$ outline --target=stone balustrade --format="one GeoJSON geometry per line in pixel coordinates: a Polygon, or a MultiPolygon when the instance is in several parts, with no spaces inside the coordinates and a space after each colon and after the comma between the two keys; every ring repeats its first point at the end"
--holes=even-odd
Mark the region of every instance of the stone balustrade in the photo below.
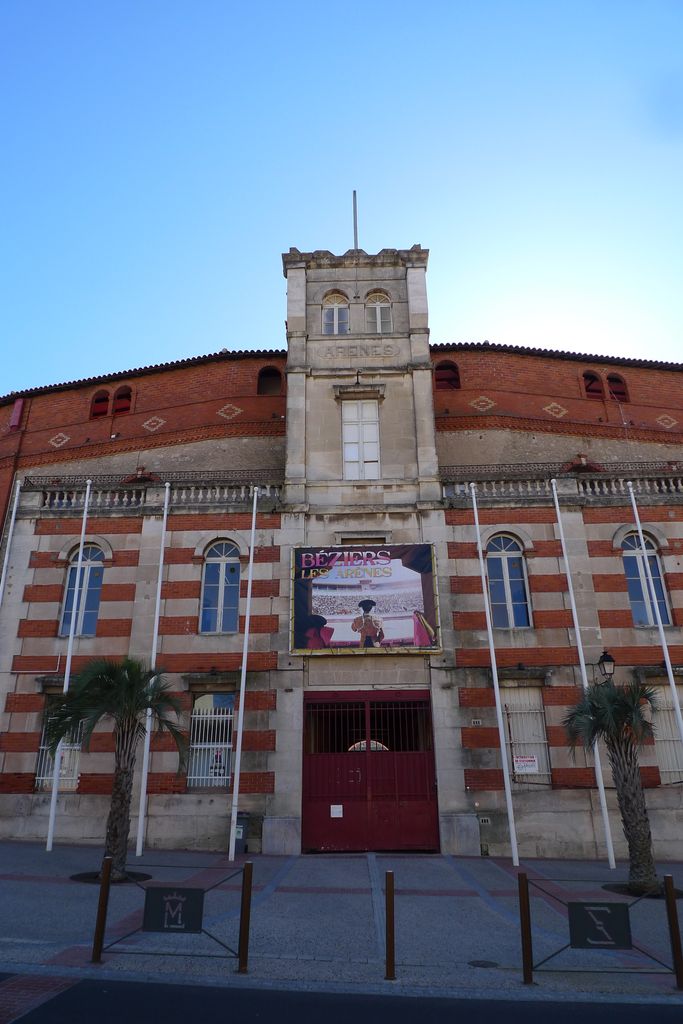
{"type": "MultiPolygon", "coordinates": [[[[244,474],[229,473],[187,474],[169,474],[170,506],[177,509],[218,507],[247,505],[251,503],[254,484],[259,487],[259,499],[268,502],[271,506],[279,500],[281,483],[268,474],[257,472],[252,479],[246,479],[244,474]]],[[[92,481],[89,508],[91,513],[101,514],[151,510],[156,511],[164,503],[165,480],[136,479],[125,482],[110,476],[94,477],[92,481]]],[[[86,489],[86,477],[61,478],[31,477],[24,481],[20,508],[24,513],[37,509],[43,513],[54,513],[80,511],[84,506],[86,489]]]]}

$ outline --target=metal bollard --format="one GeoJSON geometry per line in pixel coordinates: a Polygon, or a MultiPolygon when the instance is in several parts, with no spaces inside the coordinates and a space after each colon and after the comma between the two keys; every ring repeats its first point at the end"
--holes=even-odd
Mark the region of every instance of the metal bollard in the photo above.
{"type": "Polygon", "coordinates": [[[664,875],[664,881],[665,897],[674,972],[676,979],[676,989],[683,989],[683,954],[681,942],[681,937],[673,879],[672,875],[664,875]]]}
{"type": "Polygon", "coordinates": [[[252,888],[253,862],[245,862],[243,872],[238,951],[238,973],[243,974],[248,973],[248,955],[252,888]]]}
{"type": "Polygon", "coordinates": [[[523,984],[533,984],[533,958],[530,901],[529,894],[528,878],[526,872],[519,872],[518,877],[518,885],[522,952],[523,984]]]}
{"type": "Polygon", "coordinates": [[[395,891],[394,886],[394,875],[393,871],[387,871],[385,875],[386,943],[386,967],[385,980],[395,980],[395,923],[394,900],[395,891]]]}
{"type": "Polygon", "coordinates": [[[103,859],[102,865],[99,897],[92,951],[91,962],[96,963],[102,963],[101,957],[105,934],[112,866],[112,857],[108,856],[103,859]]]}

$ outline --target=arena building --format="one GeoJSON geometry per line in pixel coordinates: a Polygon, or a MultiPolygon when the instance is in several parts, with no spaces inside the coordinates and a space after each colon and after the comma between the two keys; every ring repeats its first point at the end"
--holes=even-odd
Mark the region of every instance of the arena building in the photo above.
{"type": "MultiPolygon", "coordinates": [[[[240,682],[249,556],[253,564],[239,808],[249,813],[248,849],[276,855],[303,851],[418,850],[503,856],[511,851],[503,767],[507,767],[520,853],[526,856],[603,857],[605,838],[592,759],[568,749],[561,719],[581,694],[582,680],[552,481],[556,483],[589,679],[605,649],[615,658],[617,679],[642,677],[662,690],[654,743],[643,750],[642,769],[657,855],[681,857],[683,757],[670,682],[683,671],[683,369],[680,365],[472,343],[430,345],[426,282],[428,252],[417,245],[408,250],[287,252],[282,259],[287,288],[287,351],[231,351],[10,394],[0,400],[0,502],[4,512],[0,666],[0,837],[44,839],[52,784],[52,760],[44,744],[44,719],[62,691],[69,633],[74,620],[74,672],[94,657],[150,657],[157,630],[156,660],[182,701],[190,749],[187,770],[179,774],[177,755],[165,739],[154,738],[144,807],[148,846],[226,848],[234,764],[233,719],[240,682]],[[477,540],[485,554],[497,687],[487,627],[477,540]],[[74,599],[83,512],[87,513],[79,600],[74,599]],[[666,672],[656,613],[663,625],[673,667],[666,672]],[[640,512],[648,558],[640,546],[631,493],[640,512]],[[258,488],[255,542],[250,535],[253,489],[258,488]],[[162,554],[159,615],[155,597],[162,554]]],[[[103,728],[85,752],[75,736],[62,756],[56,840],[101,842],[113,772],[113,737],[103,728]]],[[[617,855],[625,852],[609,770],[601,765],[617,855]]]]}

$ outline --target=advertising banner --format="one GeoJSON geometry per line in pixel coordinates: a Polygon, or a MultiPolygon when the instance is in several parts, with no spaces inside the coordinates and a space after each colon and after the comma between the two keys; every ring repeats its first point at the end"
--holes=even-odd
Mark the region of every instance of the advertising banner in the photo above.
{"type": "Polygon", "coordinates": [[[435,562],[433,548],[429,543],[406,545],[364,545],[327,548],[294,548],[292,559],[291,653],[314,655],[345,654],[385,654],[431,652],[441,650],[439,629],[435,562]]]}

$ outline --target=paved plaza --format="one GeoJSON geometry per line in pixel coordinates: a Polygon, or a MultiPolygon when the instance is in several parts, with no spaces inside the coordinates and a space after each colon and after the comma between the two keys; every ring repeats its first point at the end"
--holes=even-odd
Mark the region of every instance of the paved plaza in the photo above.
{"type": "MultiPolygon", "coordinates": [[[[620,864],[615,872],[598,862],[523,860],[530,882],[535,969],[533,986],[523,985],[516,870],[508,860],[437,856],[367,854],[240,858],[232,865],[223,854],[180,851],[147,851],[141,859],[131,856],[129,868],[152,875],[152,884],[206,889],[203,926],[218,942],[204,935],[160,934],[140,931],[145,892],[136,884],[112,886],[102,965],[90,963],[99,887],[72,880],[71,875],[98,869],[102,851],[94,847],[58,846],[49,854],[41,844],[0,843],[1,928],[0,933],[0,973],[10,977],[0,982],[0,1022],[3,997],[44,999],[76,981],[90,978],[344,992],[516,999],[556,999],[560,996],[609,1001],[683,1002],[669,968],[672,962],[665,904],[660,900],[634,901],[602,889],[603,884],[626,880],[626,864],[620,864]],[[560,950],[569,943],[567,901],[628,902],[634,947],[629,950],[560,950]],[[236,961],[223,946],[237,950],[242,864],[251,859],[254,873],[248,975],[238,975],[236,961]],[[385,872],[395,873],[396,981],[385,981],[385,872]]],[[[659,864],[659,868],[683,888],[683,864],[659,864]]]]}

